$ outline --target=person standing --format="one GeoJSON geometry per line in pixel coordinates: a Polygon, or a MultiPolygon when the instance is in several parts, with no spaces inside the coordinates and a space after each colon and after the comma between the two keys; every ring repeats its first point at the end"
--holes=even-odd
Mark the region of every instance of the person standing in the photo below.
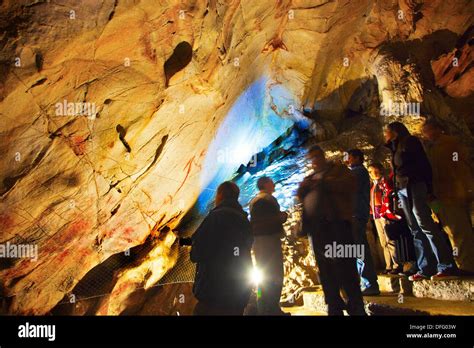
{"type": "Polygon", "coordinates": [[[317,145],[309,149],[308,156],[312,163],[314,173],[305,178],[298,188],[297,196],[303,206],[302,235],[308,235],[319,270],[319,275],[328,309],[328,315],[342,315],[345,308],[350,315],[366,315],[357,271],[355,255],[345,255],[339,258],[327,252],[334,244],[344,247],[354,245],[352,230],[352,217],[354,200],[356,189],[355,179],[348,168],[341,164],[337,164],[326,160],[324,151],[317,145]],[[347,304],[341,297],[340,290],[345,291],[347,298],[347,304]]]}
{"type": "Polygon", "coordinates": [[[384,274],[398,275],[399,273],[403,271],[403,267],[399,260],[396,247],[397,241],[390,238],[386,232],[385,229],[387,222],[385,215],[387,215],[396,219],[395,215],[388,210],[386,206],[393,189],[391,179],[383,174],[385,169],[380,163],[373,163],[368,166],[368,171],[373,183],[370,192],[370,203],[371,211],[381,246],[382,246],[385,264],[385,269],[384,274]]]}
{"type": "Polygon", "coordinates": [[[394,173],[398,196],[408,224],[414,238],[415,251],[417,260],[418,272],[408,277],[412,281],[427,279],[447,279],[455,273],[453,257],[448,244],[441,231],[431,217],[431,211],[428,205],[428,200],[432,193],[432,171],[431,166],[421,143],[417,137],[411,135],[405,125],[399,122],[392,122],[386,128],[384,134],[386,141],[386,146],[392,151],[392,165],[394,173]]]}
{"type": "Polygon", "coordinates": [[[252,269],[251,251],[253,240],[251,228],[247,215],[238,202],[240,190],[235,183],[227,181],[218,186],[216,197],[216,206],[205,218],[192,237],[192,244],[190,256],[192,262],[197,263],[193,292],[198,301],[194,309],[194,315],[242,315],[247,304],[253,287],[248,276],[252,269]]]}
{"type": "Polygon", "coordinates": [[[468,163],[469,157],[467,149],[460,143],[456,137],[444,134],[441,126],[435,119],[428,119],[423,126],[423,134],[427,141],[427,154],[433,170],[433,193],[436,200],[434,206],[438,206],[436,213],[448,236],[452,245],[454,258],[460,274],[472,274],[474,270],[474,235],[470,213],[470,206],[474,193],[474,180],[468,163]]]}
{"type": "Polygon", "coordinates": [[[263,278],[259,285],[259,294],[257,300],[258,315],[286,315],[281,310],[279,304],[283,285],[284,275],[283,255],[281,245],[281,239],[284,234],[283,224],[287,218],[287,214],[280,211],[280,207],[276,198],[272,195],[275,191],[275,185],[271,178],[265,176],[258,179],[257,185],[259,192],[252,200],[249,205],[251,218],[250,220],[254,237],[253,250],[257,269],[262,273],[263,278]]]}
{"type": "Polygon", "coordinates": [[[353,225],[354,239],[356,244],[363,245],[365,251],[363,259],[357,258],[357,266],[359,274],[361,278],[362,288],[362,294],[368,296],[380,294],[379,286],[377,282],[377,276],[369,246],[366,233],[366,229],[370,214],[370,180],[368,172],[363,164],[364,160],[364,156],[361,150],[357,149],[352,149],[347,152],[347,163],[350,169],[355,176],[357,181],[357,186],[355,206],[353,214],[353,225]]]}

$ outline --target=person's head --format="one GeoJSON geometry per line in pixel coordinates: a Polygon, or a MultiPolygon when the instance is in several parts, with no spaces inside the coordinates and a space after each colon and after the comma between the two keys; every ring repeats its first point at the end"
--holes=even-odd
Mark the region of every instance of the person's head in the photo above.
{"type": "Polygon", "coordinates": [[[217,205],[218,205],[224,201],[237,202],[238,202],[239,195],[240,191],[238,186],[233,182],[229,181],[227,181],[222,183],[218,186],[215,200],[216,204],[217,205]]]}
{"type": "Polygon", "coordinates": [[[323,167],[326,165],[327,161],[325,155],[325,153],[321,147],[317,145],[313,145],[309,150],[307,154],[308,157],[311,161],[314,168],[314,169],[318,169],[323,167]]]}
{"type": "Polygon", "coordinates": [[[429,141],[434,141],[442,134],[443,130],[442,126],[434,119],[427,119],[424,123],[422,129],[423,137],[425,138],[429,141]]]}
{"type": "Polygon", "coordinates": [[[359,149],[352,149],[348,151],[347,150],[347,155],[346,164],[352,167],[353,166],[355,166],[363,164],[364,159],[364,155],[362,151],[359,149]]]}
{"type": "Polygon", "coordinates": [[[259,178],[257,182],[257,186],[260,191],[263,191],[270,194],[274,192],[275,192],[275,185],[273,181],[270,177],[264,176],[260,178],[259,178]]]}
{"type": "Polygon", "coordinates": [[[380,180],[384,175],[385,169],[382,164],[375,162],[376,163],[371,163],[368,167],[368,171],[371,179],[374,180],[380,180]]]}
{"type": "Polygon", "coordinates": [[[387,142],[406,137],[406,136],[410,135],[409,131],[408,130],[404,124],[400,122],[393,122],[389,124],[388,124],[386,128],[384,130],[384,135],[385,139],[387,142]]]}

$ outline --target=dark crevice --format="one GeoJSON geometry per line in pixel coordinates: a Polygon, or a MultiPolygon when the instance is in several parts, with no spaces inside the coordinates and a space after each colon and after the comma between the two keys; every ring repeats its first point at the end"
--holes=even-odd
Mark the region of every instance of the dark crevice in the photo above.
{"type": "Polygon", "coordinates": [[[30,87],[30,89],[43,84],[47,81],[47,78],[45,77],[43,78],[42,78],[38,80],[33,84],[30,87]]]}
{"type": "Polygon", "coordinates": [[[472,45],[472,40],[474,36],[474,25],[471,25],[461,36],[456,44],[456,48],[461,48],[467,43],[470,45],[472,45]]]}
{"type": "Polygon", "coordinates": [[[39,52],[37,52],[35,56],[35,65],[37,69],[37,71],[41,71],[43,67],[43,64],[44,60],[43,55],[39,52]]]}
{"type": "Polygon", "coordinates": [[[155,154],[154,158],[152,162],[148,168],[149,168],[154,165],[157,161],[159,157],[162,152],[167,141],[169,136],[167,135],[166,135],[162,137],[161,143],[157,149],[155,153],[155,154]]]}
{"type": "Polygon", "coordinates": [[[57,129],[53,132],[49,134],[49,138],[52,139],[57,138],[55,137],[60,137],[63,135],[61,131],[72,124],[78,120],[75,118],[64,124],[64,125],[57,129]]]}
{"type": "Polygon", "coordinates": [[[10,258],[0,258],[0,271],[3,270],[7,269],[14,266],[16,264],[17,260],[18,259],[10,258]]]}
{"type": "Polygon", "coordinates": [[[114,18],[115,10],[118,4],[118,0],[115,0],[112,10],[109,15],[108,20],[108,21],[112,20],[113,16],[114,18]]]}
{"type": "Polygon", "coordinates": [[[165,86],[168,87],[171,77],[183,69],[191,62],[192,58],[192,49],[191,45],[187,42],[183,41],[176,46],[171,57],[167,59],[164,65],[165,79],[165,86]]]}
{"type": "Polygon", "coordinates": [[[131,152],[131,148],[127,141],[125,139],[126,131],[124,127],[119,124],[116,126],[116,130],[119,135],[119,138],[120,140],[123,144],[127,151],[127,152],[131,152]]]}
{"type": "Polygon", "coordinates": [[[416,25],[417,22],[423,18],[423,14],[421,10],[422,9],[422,5],[423,4],[420,3],[416,4],[413,10],[413,23],[416,25]]]}
{"type": "Polygon", "coordinates": [[[107,192],[105,193],[108,194],[112,189],[116,188],[117,192],[122,192],[117,188],[115,187],[118,187],[117,186],[119,183],[119,181],[117,181],[109,184],[109,188],[107,192]]]}
{"type": "Polygon", "coordinates": [[[111,216],[114,216],[119,209],[121,205],[122,204],[118,204],[111,212],[111,216]]]}

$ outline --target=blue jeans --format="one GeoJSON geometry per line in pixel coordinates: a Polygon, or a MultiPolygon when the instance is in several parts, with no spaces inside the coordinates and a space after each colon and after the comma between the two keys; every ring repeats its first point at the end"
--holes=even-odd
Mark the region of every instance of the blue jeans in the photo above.
{"type": "Polygon", "coordinates": [[[366,229],[368,221],[364,219],[353,218],[353,230],[354,240],[355,244],[364,245],[364,259],[357,259],[356,261],[357,269],[361,279],[361,283],[362,289],[370,288],[372,287],[378,289],[377,276],[371,254],[370,249],[368,242],[366,233],[366,229]]]}
{"type": "Polygon", "coordinates": [[[409,183],[407,188],[402,189],[398,191],[398,196],[409,227],[413,235],[415,251],[419,273],[426,276],[431,276],[438,272],[442,272],[453,267],[454,260],[446,239],[444,239],[441,231],[431,217],[431,211],[427,203],[427,187],[425,183],[421,182],[409,183]]]}

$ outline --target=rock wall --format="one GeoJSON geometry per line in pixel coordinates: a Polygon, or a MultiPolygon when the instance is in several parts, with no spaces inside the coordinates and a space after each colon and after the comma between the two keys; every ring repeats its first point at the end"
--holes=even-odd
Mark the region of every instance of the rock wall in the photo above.
{"type": "MultiPolygon", "coordinates": [[[[10,259],[1,260],[0,285],[5,311],[16,314],[47,314],[91,270],[113,256],[147,242],[149,254],[137,258],[134,271],[118,273],[111,296],[102,314],[118,314],[124,311],[124,301],[133,290],[157,281],[173,264],[174,229],[202,192],[208,188],[217,171],[233,172],[239,164],[230,161],[221,166],[208,168],[206,164],[224,147],[238,149],[253,139],[261,147],[268,145],[289,124],[298,120],[304,107],[312,109],[313,132],[335,156],[340,149],[336,145],[359,146],[373,154],[380,152],[379,126],[399,116],[378,114],[380,103],[421,103],[421,116],[430,112],[472,146],[472,50],[473,1],[415,0],[280,0],[276,1],[224,0],[163,1],[89,0],[25,1],[5,0],[0,3],[0,75],[0,243],[37,245],[38,261],[10,259]],[[212,145],[221,130],[229,113],[238,113],[242,106],[242,124],[234,123],[227,133],[240,128],[256,129],[257,137],[242,136],[227,144],[212,145]],[[263,81],[259,94],[244,94],[257,81],[263,81]],[[452,65],[452,57],[459,57],[459,64],[452,65]],[[364,121],[372,126],[367,133],[364,121]]],[[[401,118],[415,130],[419,118],[401,118]]],[[[251,154],[252,148],[243,154],[243,161],[251,154]]]]}

